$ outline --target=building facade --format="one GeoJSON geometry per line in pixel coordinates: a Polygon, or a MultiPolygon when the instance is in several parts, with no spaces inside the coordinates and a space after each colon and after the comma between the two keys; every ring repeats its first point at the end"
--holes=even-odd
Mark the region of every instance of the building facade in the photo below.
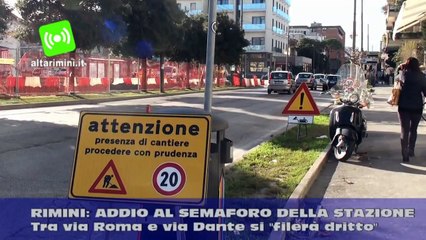
{"type": "Polygon", "coordinates": [[[304,38],[306,38],[319,41],[323,41],[325,38],[324,36],[318,33],[313,31],[310,26],[290,26],[290,31],[289,36],[290,34],[290,39],[294,39],[298,41],[299,41],[304,38]]]}
{"type": "MultiPolygon", "coordinates": [[[[384,63],[383,67],[388,67],[395,68],[398,63],[411,56],[418,58],[422,64],[426,64],[426,46],[423,46],[422,42],[423,40],[422,25],[426,26],[426,15],[424,14],[426,11],[426,0],[408,0],[404,1],[400,0],[388,0],[386,5],[383,10],[386,15],[386,34],[383,35],[382,44],[382,53],[381,57],[384,63]],[[414,50],[413,48],[411,55],[402,54],[399,58],[399,62],[394,62],[394,57],[398,52],[398,51],[406,42],[418,43],[414,50]]],[[[405,52],[409,52],[405,47],[405,52]]]]}
{"type": "MultiPolygon", "coordinates": [[[[324,40],[332,39],[336,39],[343,45],[341,46],[345,46],[345,32],[341,26],[322,26],[322,24],[316,23],[312,23],[311,26],[312,31],[324,36],[324,40]]],[[[341,65],[345,63],[345,54],[344,49],[340,49],[342,50],[332,50],[328,53],[329,55],[329,67],[331,72],[335,72],[339,69],[341,65]]]]}
{"type": "MultiPolygon", "coordinates": [[[[268,67],[275,70],[277,59],[288,55],[288,38],[290,17],[289,16],[290,0],[217,0],[217,12],[225,12],[230,18],[239,22],[245,32],[245,38],[251,43],[246,49],[243,59],[243,72],[247,75],[255,75],[260,76],[264,74],[268,71],[268,67]]],[[[208,0],[176,0],[182,10],[186,10],[189,15],[193,14],[208,13],[207,9],[208,0]]]]}

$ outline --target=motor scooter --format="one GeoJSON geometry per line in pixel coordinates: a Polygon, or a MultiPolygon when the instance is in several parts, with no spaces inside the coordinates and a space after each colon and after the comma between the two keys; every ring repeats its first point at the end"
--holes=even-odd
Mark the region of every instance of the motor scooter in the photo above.
{"type": "Polygon", "coordinates": [[[335,158],[340,161],[345,161],[349,159],[354,151],[356,152],[359,146],[362,142],[363,138],[367,137],[367,122],[362,111],[363,105],[359,103],[359,97],[352,95],[350,99],[343,99],[340,101],[344,104],[330,111],[329,130],[329,135],[331,139],[334,155],[335,158]]]}
{"type": "Polygon", "coordinates": [[[352,155],[352,153],[357,151],[364,138],[368,136],[367,131],[367,121],[363,113],[362,109],[369,106],[370,103],[369,98],[371,98],[371,91],[367,90],[365,77],[363,77],[362,70],[358,65],[347,64],[351,66],[343,66],[343,70],[339,71],[342,76],[342,82],[338,83],[336,87],[333,87],[334,93],[330,94],[335,96],[341,105],[331,110],[329,117],[329,136],[333,150],[334,156],[338,161],[347,161],[352,155]]]}

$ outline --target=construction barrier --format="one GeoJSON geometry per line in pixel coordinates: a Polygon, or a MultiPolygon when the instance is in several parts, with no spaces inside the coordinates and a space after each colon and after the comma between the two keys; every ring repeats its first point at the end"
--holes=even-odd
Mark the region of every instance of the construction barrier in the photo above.
{"type": "MultiPolygon", "coordinates": [[[[158,91],[160,88],[160,76],[148,77],[145,84],[140,78],[131,77],[117,78],[105,78],[75,77],[73,82],[70,77],[60,77],[56,76],[44,77],[32,76],[22,77],[9,76],[5,78],[0,78],[0,93],[12,95],[17,93],[20,95],[51,95],[68,94],[73,92],[82,94],[87,93],[105,93],[113,91],[158,91]]],[[[173,89],[177,90],[190,88],[195,89],[205,88],[205,79],[203,75],[202,78],[193,77],[188,80],[182,77],[178,78],[165,77],[164,82],[164,87],[165,91],[173,89]]],[[[244,78],[241,82],[238,75],[233,75],[232,82],[233,86],[252,87],[263,85],[258,78],[250,79],[244,78]]],[[[214,87],[224,87],[226,84],[226,78],[221,77],[214,79],[214,87]]]]}

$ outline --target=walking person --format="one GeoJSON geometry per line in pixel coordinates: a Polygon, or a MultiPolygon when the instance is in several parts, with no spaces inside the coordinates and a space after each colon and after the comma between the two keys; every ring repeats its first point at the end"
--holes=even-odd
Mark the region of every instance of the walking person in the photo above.
{"type": "Polygon", "coordinates": [[[399,79],[401,86],[401,90],[398,107],[398,112],[401,128],[401,149],[403,158],[403,162],[409,162],[409,157],[414,157],[414,153],[417,136],[417,130],[423,111],[423,98],[426,94],[426,76],[420,71],[419,62],[415,57],[410,57],[402,67],[403,69],[399,79]]]}

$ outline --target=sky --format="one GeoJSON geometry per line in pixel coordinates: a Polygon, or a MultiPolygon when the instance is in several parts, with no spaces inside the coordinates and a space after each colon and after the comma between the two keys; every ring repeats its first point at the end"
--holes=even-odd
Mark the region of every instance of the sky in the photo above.
{"type": "MultiPolygon", "coordinates": [[[[351,36],[353,32],[353,18],[354,0],[291,0],[291,5],[289,10],[290,20],[290,25],[309,25],[314,22],[321,23],[324,25],[341,25],[346,34],[346,47],[352,47],[352,41],[351,36]]],[[[386,30],[385,22],[386,16],[382,11],[382,7],[388,2],[385,0],[364,0],[364,50],[367,50],[367,29],[369,24],[369,39],[370,51],[379,51],[381,39],[386,30]]],[[[361,49],[361,0],[357,0],[357,15],[356,19],[357,29],[356,47],[361,49]]]]}
{"type": "MultiPolygon", "coordinates": [[[[290,25],[309,25],[314,22],[321,23],[324,25],[341,25],[346,33],[346,46],[351,47],[352,45],[352,41],[351,37],[353,30],[353,12],[354,0],[291,0],[291,5],[289,14],[291,20],[290,25]]],[[[369,39],[370,51],[379,51],[382,36],[385,32],[385,16],[382,12],[382,7],[386,4],[387,0],[364,0],[364,50],[368,50],[367,43],[367,29],[369,24],[369,39]]],[[[357,40],[356,45],[359,49],[361,46],[361,0],[357,0],[357,40]]],[[[13,5],[17,0],[5,0],[8,4],[13,5]]]]}

